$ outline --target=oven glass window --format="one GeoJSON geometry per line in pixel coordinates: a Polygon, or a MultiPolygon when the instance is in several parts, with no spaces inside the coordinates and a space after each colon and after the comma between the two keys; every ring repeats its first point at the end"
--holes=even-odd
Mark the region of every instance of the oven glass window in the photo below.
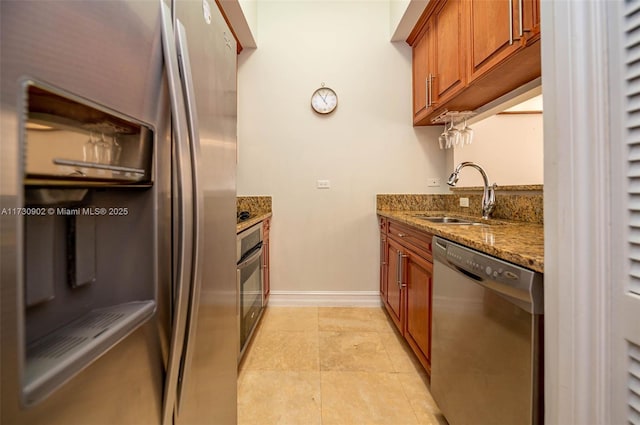
{"type": "Polygon", "coordinates": [[[241,346],[243,348],[253,328],[259,317],[259,314],[262,307],[262,272],[261,268],[262,260],[262,255],[253,262],[240,270],[241,308],[241,346]]]}

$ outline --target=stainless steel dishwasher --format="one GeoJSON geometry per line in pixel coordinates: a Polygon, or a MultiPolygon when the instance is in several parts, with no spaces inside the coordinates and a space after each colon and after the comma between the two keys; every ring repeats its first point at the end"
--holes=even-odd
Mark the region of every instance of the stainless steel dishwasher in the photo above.
{"type": "Polygon", "coordinates": [[[433,249],[434,269],[432,325],[432,359],[431,388],[432,394],[450,425],[505,425],[542,424],[544,420],[543,407],[543,275],[435,236],[432,245],[433,249]]]}

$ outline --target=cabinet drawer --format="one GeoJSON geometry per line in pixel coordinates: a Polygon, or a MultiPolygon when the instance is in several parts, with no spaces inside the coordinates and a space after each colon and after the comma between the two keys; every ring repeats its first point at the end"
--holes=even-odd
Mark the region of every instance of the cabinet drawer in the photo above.
{"type": "Polygon", "coordinates": [[[432,256],[432,250],[431,243],[433,235],[413,228],[404,224],[389,220],[388,223],[388,236],[396,241],[405,247],[413,250],[427,260],[431,260],[432,256]]]}

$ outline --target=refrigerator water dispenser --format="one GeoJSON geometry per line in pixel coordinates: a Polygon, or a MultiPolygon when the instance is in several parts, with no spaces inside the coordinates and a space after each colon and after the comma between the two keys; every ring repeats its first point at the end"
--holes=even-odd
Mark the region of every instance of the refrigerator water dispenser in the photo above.
{"type": "Polygon", "coordinates": [[[154,131],[151,127],[132,118],[46,84],[27,81],[24,85],[24,119],[21,143],[24,161],[23,187],[25,204],[23,220],[24,315],[22,335],[23,403],[30,406],[42,400],[148,320],[155,311],[157,299],[157,222],[153,184],[154,131]]]}

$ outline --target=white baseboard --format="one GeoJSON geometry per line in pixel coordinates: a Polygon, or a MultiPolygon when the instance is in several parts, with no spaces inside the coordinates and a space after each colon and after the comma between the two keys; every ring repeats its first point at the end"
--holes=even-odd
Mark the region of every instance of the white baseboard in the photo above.
{"type": "Polygon", "coordinates": [[[380,294],[376,291],[271,291],[269,296],[268,305],[273,306],[326,306],[355,307],[381,307],[380,294]]]}

